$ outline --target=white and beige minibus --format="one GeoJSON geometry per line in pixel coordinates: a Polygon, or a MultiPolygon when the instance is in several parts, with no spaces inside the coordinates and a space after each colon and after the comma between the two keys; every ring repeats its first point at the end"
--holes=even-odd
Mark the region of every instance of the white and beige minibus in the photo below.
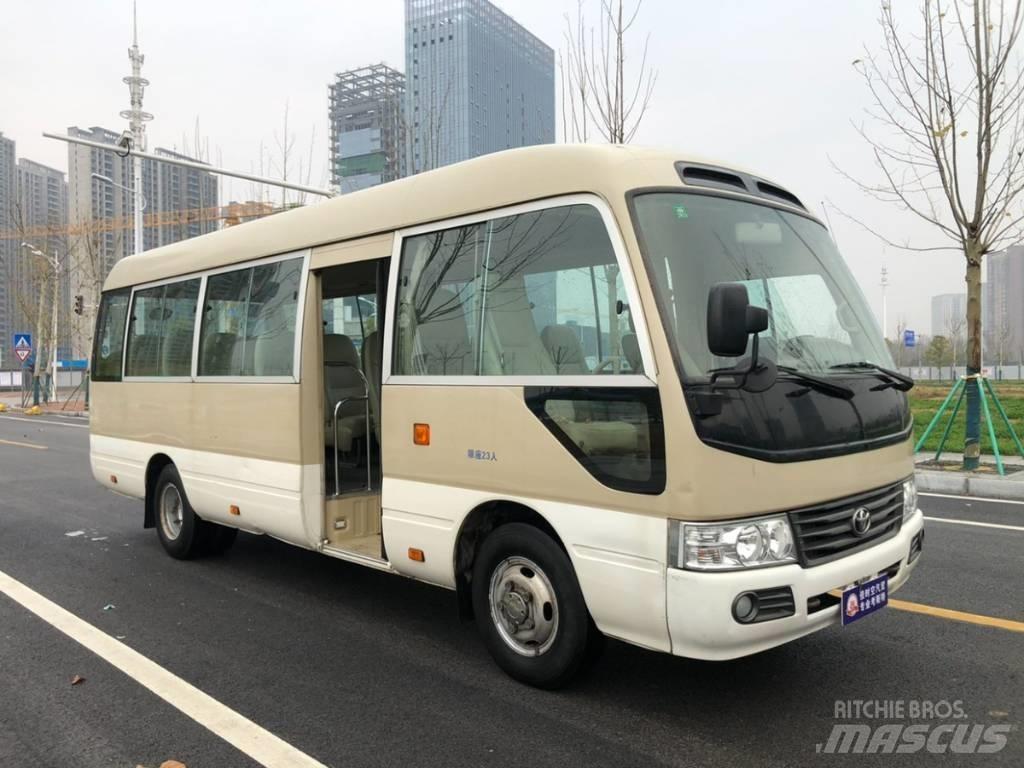
{"type": "Polygon", "coordinates": [[[755,174],[666,152],[619,147],[543,146],[494,154],[125,258],[114,266],[103,289],[92,359],[91,465],[100,484],[144,501],[144,521],[174,558],[225,551],[239,530],[266,535],[333,557],[455,590],[462,615],[475,617],[489,652],[509,675],[536,686],[559,687],[593,659],[605,635],[679,656],[721,660],[747,655],[874,613],[908,577],[922,548],[924,519],[916,507],[906,379],[897,373],[872,314],[825,228],[790,191],[755,174]]]}

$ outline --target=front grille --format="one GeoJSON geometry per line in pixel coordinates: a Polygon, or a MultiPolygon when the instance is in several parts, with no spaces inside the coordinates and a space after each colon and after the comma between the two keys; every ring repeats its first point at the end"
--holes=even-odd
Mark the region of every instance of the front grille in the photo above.
{"type": "Polygon", "coordinates": [[[880,489],[789,512],[789,517],[793,530],[800,564],[806,567],[822,564],[868,547],[894,536],[900,530],[903,510],[903,484],[899,482],[880,489]],[[863,535],[855,535],[853,524],[854,512],[862,507],[868,510],[871,521],[870,529],[863,535]]]}

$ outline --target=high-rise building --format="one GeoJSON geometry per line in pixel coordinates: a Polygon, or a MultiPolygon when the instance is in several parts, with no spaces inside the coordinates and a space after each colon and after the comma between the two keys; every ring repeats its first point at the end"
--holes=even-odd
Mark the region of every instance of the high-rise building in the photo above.
{"type": "Polygon", "coordinates": [[[553,50],[487,0],[405,0],[406,120],[409,127],[407,148],[409,173],[416,173],[507,148],[548,143],[555,141],[555,78],[553,50]]]}
{"type": "Polygon", "coordinates": [[[332,183],[343,193],[366,188],[404,176],[405,157],[403,137],[405,132],[404,110],[405,76],[400,72],[382,63],[335,74],[335,82],[329,85],[330,158],[332,183]]]}
{"type": "Polygon", "coordinates": [[[1017,245],[987,255],[985,261],[987,268],[986,282],[983,288],[982,321],[985,360],[995,362],[1019,361],[1024,354],[1024,267],[1024,245],[1017,245]]]}
{"type": "MultiPolygon", "coordinates": [[[[13,292],[10,288],[15,276],[17,248],[19,244],[8,237],[0,237],[0,368],[14,368],[11,335],[16,330],[11,323],[11,311],[14,300],[13,292]]],[[[0,233],[10,234],[15,228],[15,220],[17,185],[17,176],[15,160],[15,142],[0,133],[0,233]]]]}
{"type": "MultiPolygon", "coordinates": [[[[67,185],[63,171],[20,157],[17,164],[18,187],[18,228],[25,232],[32,245],[50,257],[55,254],[65,260],[58,272],[58,312],[67,312],[71,305],[69,271],[66,256],[68,237],[65,231],[67,219],[67,185]]],[[[28,330],[39,320],[35,314],[41,294],[49,303],[52,289],[50,282],[52,278],[48,268],[42,270],[37,260],[33,269],[23,253],[21,258],[15,260],[16,270],[11,285],[18,298],[12,310],[11,321],[15,330],[28,330]]],[[[58,341],[58,350],[62,359],[71,355],[69,323],[60,323],[62,332],[58,341]]]]}
{"type": "MultiPolygon", "coordinates": [[[[135,202],[132,186],[132,161],[113,147],[108,151],[69,142],[68,147],[68,216],[71,227],[80,233],[76,238],[79,259],[86,271],[81,282],[87,294],[93,293],[114,263],[133,251],[133,237],[131,223],[135,202]],[[92,290],[86,284],[98,280],[92,290]]],[[[217,230],[217,221],[211,210],[218,205],[217,177],[207,172],[146,159],[142,163],[142,195],[145,214],[162,214],[163,224],[145,227],[143,241],[146,250],[217,230]]],[[[71,127],[67,134],[112,146],[121,137],[119,133],[100,127],[85,129],[71,127]]],[[[194,161],[191,157],[170,150],[157,148],[153,154],[194,161]]]]}
{"type": "MultiPolygon", "coordinates": [[[[134,248],[133,221],[134,204],[132,161],[114,146],[109,150],[68,143],[68,216],[70,229],[75,233],[70,242],[72,270],[71,286],[74,293],[83,295],[86,305],[95,306],[104,279],[115,262],[132,253],[134,248]]],[[[142,200],[145,215],[157,214],[162,223],[144,227],[143,242],[146,250],[214,231],[218,228],[218,219],[214,212],[218,205],[218,181],[213,174],[145,158],[142,162],[142,200]]],[[[115,145],[121,134],[101,127],[84,129],[71,127],[67,134],[101,143],[115,145]]],[[[152,154],[195,161],[192,157],[158,147],[152,154]]],[[[85,327],[74,339],[75,347],[83,347],[89,332],[85,327]]]]}
{"type": "MultiPolygon", "coordinates": [[[[217,177],[209,172],[167,163],[154,162],[157,181],[154,211],[163,213],[168,222],[157,228],[157,245],[164,245],[213,232],[219,227],[215,212],[219,198],[217,177]]],[[[195,162],[193,158],[170,150],[157,148],[154,153],[159,156],[195,162]]],[[[146,181],[144,169],[144,186],[146,181]]]]}
{"type": "Polygon", "coordinates": [[[959,329],[959,333],[963,333],[966,326],[966,293],[952,293],[933,296],[931,300],[931,336],[949,336],[959,329]]]}

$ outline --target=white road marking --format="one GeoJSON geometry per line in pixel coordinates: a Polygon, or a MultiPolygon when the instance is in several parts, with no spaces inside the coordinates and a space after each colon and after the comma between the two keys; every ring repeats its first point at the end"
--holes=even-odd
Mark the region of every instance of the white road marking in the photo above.
{"type": "Polygon", "coordinates": [[[954,499],[971,502],[976,501],[1012,505],[1024,505],[1024,501],[1016,500],[1008,500],[993,498],[968,496],[947,494],[928,492],[919,492],[918,495],[919,496],[954,499]]]}
{"type": "Polygon", "coordinates": [[[928,521],[953,524],[966,525],[980,527],[1010,530],[1024,532],[1024,526],[1018,526],[1003,524],[988,523],[958,519],[941,518],[925,516],[924,519],[928,521]]]}
{"type": "Polygon", "coordinates": [[[89,429],[89,424],[76,424],[67,422],[44,420],[37,418],[7,416],[0,416],[1,420],[20,421],[38,424],[43,424],[60,426],[84,429],[89,429]]]}
{"type": "Polygon", "coordinates": [[[137,652],[34,591],[0,570],[0,591],[25,608],[121,671],[180,711],[260,764],[269,768],[326,768],[323,764],[284,741],[137,652]]]}

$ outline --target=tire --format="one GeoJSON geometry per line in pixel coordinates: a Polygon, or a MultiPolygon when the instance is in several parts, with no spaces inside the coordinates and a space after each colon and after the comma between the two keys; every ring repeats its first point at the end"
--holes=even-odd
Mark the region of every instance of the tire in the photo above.
{"type": "Polygon", "coordinates": [[[168,464],[161,472],[154,487],[154,503],[156,529],[160,542],[167,553],[177,559],[187,560],[200,556],[207,551],[211,537],[210,524],[204,522],[197,516],[188,501],[179,473],[174,465],[168,464]]]}
{"type": "Polygon", "coordinates": [[[597,656],[603,641],[589,614],[569,557],[552,538],[535,527],[520,523],[511,523],[498,527],[485,539],[475,560],[472,577],[472,597],[475,617],[485,645],[497,664],[514,679],[538,688],[556,689],[565,685],[597,656]]]}

